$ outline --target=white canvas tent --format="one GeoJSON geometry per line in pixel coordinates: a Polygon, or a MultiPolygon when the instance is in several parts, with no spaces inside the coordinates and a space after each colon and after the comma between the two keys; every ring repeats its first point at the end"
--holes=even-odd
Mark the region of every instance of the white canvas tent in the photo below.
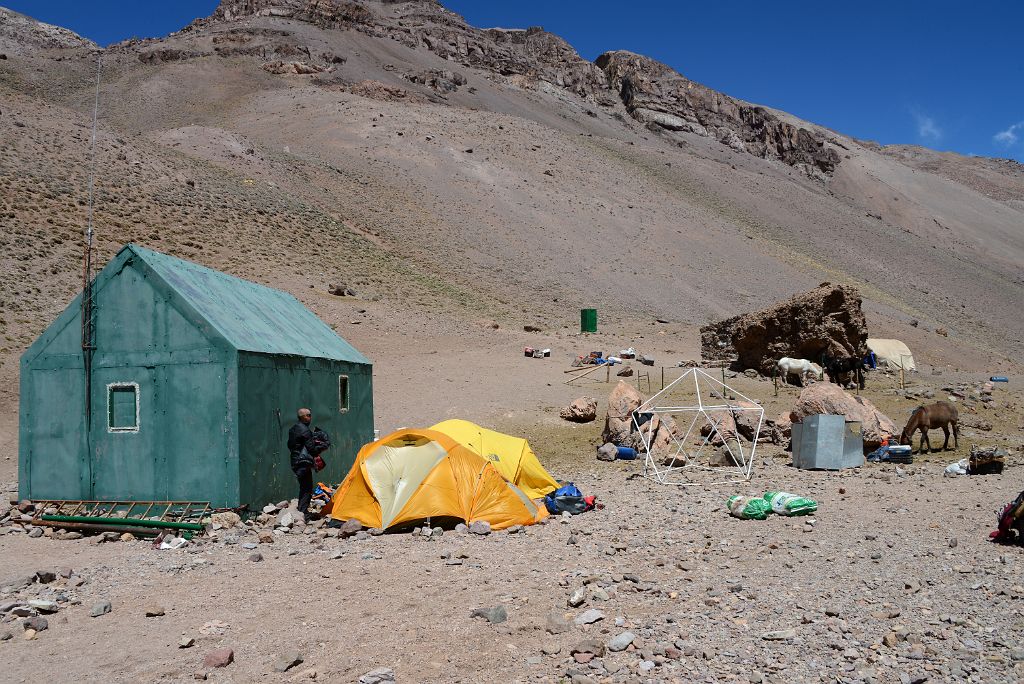
{"type": "Polygon", "coordinates": [[[878,365],[895,370],[916,371],[915,361],[911,352],[907,345],[901,341],[893,339],[867,339],[868,349],[875,354],[878,365]]]}

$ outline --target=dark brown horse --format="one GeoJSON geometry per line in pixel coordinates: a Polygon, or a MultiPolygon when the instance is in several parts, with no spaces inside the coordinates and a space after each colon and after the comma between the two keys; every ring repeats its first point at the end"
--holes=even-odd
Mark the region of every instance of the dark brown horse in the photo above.
{"type": "Polygon", "coordinates": [[[925,453],[926,444],[930,453],[931,447],[928,437],[928,430],[940,428],[944,431],[945,441],[942,449],[947,450],[951,425],[954,438],[954,449],[958,449],[958,410],[952,403],[940,401],[930,405],[917,407],[914,411],[901,434],[899,444],[912,446],[912,436],[916,431],[920,431],[922,435],[919,453],[925,453]]]}

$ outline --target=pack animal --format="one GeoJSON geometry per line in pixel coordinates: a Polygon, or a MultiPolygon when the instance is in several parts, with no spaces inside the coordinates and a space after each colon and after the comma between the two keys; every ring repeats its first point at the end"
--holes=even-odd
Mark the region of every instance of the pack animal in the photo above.
{"type": "Polygon", "coordinates": [[[805,385],[808,377],[812,376],[819,381],[823,379],[823,370],[821,366],[805,359],[799,359],[787,357],[782,357],[777,363],[778,372],[784,383],[788,383],[788,377],[792,374],[800,376],[801,386],[805,385]]]}
{"type": "Polygon", "coordinates": [[[912,446],[912,437],[917,430],[921,432],[921,443],[919,453],[925,453],[925,447],[931,452],[931,446],[928,437],[928,430],[940,428],[944,431],[945,439],[942,450],[947,450],[951,427],[954,438],[954,449],[958,448],[958,409],[948,402],[941,401],[933,404],[918,407],[912,414],[901,434],[899,444],[912,446]]]}
{"type": "Polygon", "coordinates": [[[861,390],[865,389],[865,380],[862,359],[857,357],[831,357],[826,354],[822,356],[822,364],[831,382],[842,385],[842,381],[841,376],[848,374],[852,375],[861,390]]]}

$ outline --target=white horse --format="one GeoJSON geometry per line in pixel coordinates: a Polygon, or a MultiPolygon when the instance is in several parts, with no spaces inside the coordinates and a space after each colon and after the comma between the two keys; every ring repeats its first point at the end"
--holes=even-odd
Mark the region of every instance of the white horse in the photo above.
{"type": "Polygon", "coordinates": [[[786,357],[782,357],[777,363],[777,367],[784,384],[788,383],[788,375],[793,374],[800,375],[801,385],[805,385],[808,377],[813,374],[815,379],[821,381],[823,378],[823,370],[821,366],[806,359],[797,359],[786,357]]]}

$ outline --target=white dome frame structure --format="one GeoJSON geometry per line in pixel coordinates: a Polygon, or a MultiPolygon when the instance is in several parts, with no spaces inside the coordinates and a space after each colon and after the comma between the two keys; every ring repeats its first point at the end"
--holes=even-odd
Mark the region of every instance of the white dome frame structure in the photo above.
{"type": "Polygon", "coordinates": [[[633,422],[643,441],[646,454],[644,476],[659,483],[685,486],[742,483],[750,480],[758,441],[764,421],[764,409],[760,404],[713,377],[702,369],[694,367],[688,370],[636,409],[632,415],[633,422]],[[691,416],[689,425],[682,438],[670,433],[675,446],[675,453],[663,454],[662,459],[668,456],[668,464],[659,461],[651,452],[651,445],[657,431],[652,430],[653,419],[645,419],[641,425],[641,415],[691,416]],[[728,411],[734,416],[738,413],[757,413],[758,420],[752,443],[746,449],[741,439],[729,440],[717,430],[721,420],[716,421],[710,413],[728,411]],[[717,435],[730,454],[735,465],[715,467],[701,464],[698,460],[717,435]],[[696,396],[696,405],[675,406],[659,404],[659,400],[677,385],[692,382],[696,396]],[[695,451],[686,450],[686,445],[695,431],[699,436],[704,425],[710,425],[710,430],[695,451]],[[698,481],[689,476],[692,471],[708,471],[724,475],[726,479],[713,478],[712,482],[698,481]],[[702,391],[707,391],[718,403],[706,404],[702,391]],[[741,406],[731,396],[736,397],[754,406],[741,406]]]}

